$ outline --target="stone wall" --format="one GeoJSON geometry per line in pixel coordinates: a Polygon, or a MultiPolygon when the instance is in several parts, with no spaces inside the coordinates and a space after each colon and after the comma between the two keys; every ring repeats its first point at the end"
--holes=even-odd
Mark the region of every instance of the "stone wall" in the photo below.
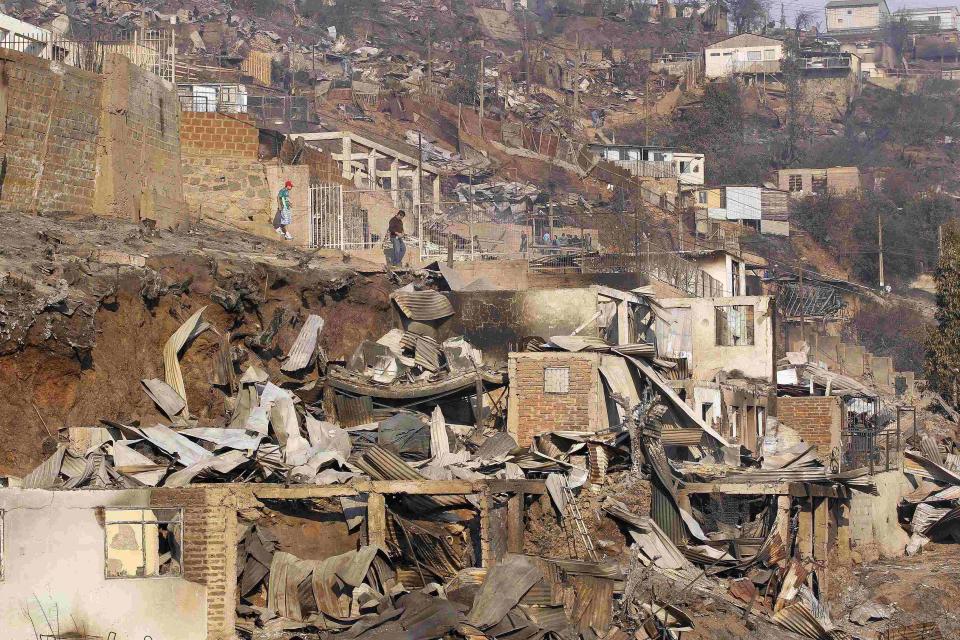
{"type": "Polygon", "coordinates": [[[259,150],[259,131],[252,116],[240,113],[235,114],[199,112],[184,112],[181,117],[181,143],[185,153],[223,157],[233,157],[257,159],[259,150]]]}
{"type": "Polygon", "coordinates": [[[510,404],[514,409],[510,414],[508,429],[520,446],[528,446],[537,434],[553,431],[593,431],[598,423],[600,406],[599,385],[600,354],[549,353],[512,353],[509,358],[510,404]],[[566,391],[556,392],[547,391],[547,369],[567,370],[566,391]]]}
{"type": "Polygon", "coordinates": [[[180,183],[178,102],[175,93],[153,74],[142,71],[117,54],[107,57],[103,76],[9,50],[0,50],[0,150],[5,164],[0,176],[0,209],[27,213],[68,212],[118,217],[134,221],[149,217],[163,227],[173,226],[185,217],[180,183]]]}
{"type": "Polygon", "coordinates": [[[309,225],[309,169],[304,165],[286,166],[282,167],[250,159],[229,156],[221,157],[185,152],[181,160],[183,169],[184,193],[191,218],[200,220],[218,226],[240,230],[267,238],[277,238],[273,229],[273,222],[276,211],[276,196],[285,181],[290,179],[295,185],[291,198],[293,209],[293,224],[288,228],[297,246],[307,246],[310,240],[309,225]]]}
{"type": "Polygon", "coordinates": [[[829,457],[832,449],[839,445],[842,422],[842,400],[835,396],[808,396],[806,397],[777,397],[777,417],[780,422],[794,430],[807,443],[816,445],[818,457],[829,457]]]}
{"type": "Polygon", "coordinates": [[[68,211],[92,214],[101,98],[101,80],[99,76],[64,65],[0,48],[0,150],[3,154],[4,168],[0,185],[0,210],[39,212],[68,211]]]}

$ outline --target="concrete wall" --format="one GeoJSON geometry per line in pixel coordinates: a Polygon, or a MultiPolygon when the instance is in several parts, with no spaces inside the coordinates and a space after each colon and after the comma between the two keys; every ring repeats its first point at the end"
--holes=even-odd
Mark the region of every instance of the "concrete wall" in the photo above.
{"type": "Polygon", "coordinates": [[[509,394],[510,408],[507,430],[521,446],[528,446],[535,435],[546,432],[562,430],[573,431],[592,431],[599,427],[601,404],[599,373],[600,353],[563,353],[510,353],[508,367],[510,383],[509,394]],[[569,387],[567,393],[546,393],[545,388],[545,372],[546,368],[567,368],[569,378],[569,387]]]}
{"type": "Polygon", "coordinates": [[[900,470],[875,474],[873,478],[880,495],[874,496],[863,492],[851,491],[849,521],[850,543],[853,560],[873,561],[879,557],[898,557],[904,555],[906,545],[909,540],[909,536],[898,523],[897,507],[902,497],[914,489],[900,470]]]}
{"type": "Polygon", "coordinates": [[[816,445],[818,458],[829,459],[832,449],[839,446],[843,416],[842,399],[836,396],[808,396],[806,397],[781,397],[776,399],[777,417],[780,423],[796,431],[806,443],[816,445]]]}
{"type": "Polygon", "coordinates": [[[692,357],[689,365],[693,379],[710,380],[719,369],[745,377],[768,381],[774,380],[775,353],[775,324],[773,314],[773,299],[768,296],[739,296],[735,297],[659,299],[659,304],[666,308],[690,308],[692,317],[692,357]],[[720,346],[716,344],[716,327],[715,306],[749,305],[754,307],[754,344],[745,346],[720,346]]]}
{"type": "Polygon", "coordinates": [[[881,13],[879,5],[872,6],[826,8],[826,28],[828,32],[832,32],[856,29],[874,29],[879,27],[881,23],[881,13]]]}
{"type": "MultiPolygon", "coordinates": [[[[180,640],[204,640],[207,636],[207,588],[203,577],[190,572],[181,577],[105,579],[105,531],[102,523],[102,507],[149,506],[151,491],[67,491],[53,492],[38,490],[0,489],[0,511],[3,517],[3,578],[0,582],[0,627],[5,638],[33,638],[35,633],[23,611],[28,612],[42,633],[47,630],[42,611],[53,621],[58,620],[63,632],[75,630],[74,623],[88,633],[105,637],[113,630],[121,638],[176,638],[180,640]]],[[[188,539],[184,550],[186,554],[195,552],[188,539]]]]}
{"type": "Polygon", "coordinates": [[[254,159],[258,158],[259,142],[259,130],[250,114],[229,114],[213,112],[183,112],[181,124],[181,136],[184,153],[224,157],[228,156],[254,159]]]}
{"type": "Polygon", "coordinates": [[[102,110],[97,158],[97,174],[93,208],[97,213],[134,221],[148,217],[164,228],[173,227],[184,218],[184,202],[180,161],[179,104],[174,94],[159,77],[132,64],[124,57],[114,54],[107,57],[101,94],[102,110]]]}
{"type": "Polygon", "coordinates": [[[5,157],[5,169],[0,187],[0,210],[32,213],[64,211],[124,218],[129,220],[152,219],[165,228],[174,225],[185,217],[180,188],[178,101],[175,94],[155,76],[140,70],[118,55],[107,57],[104,76],[8,50],[0,50],[0,151],[5,157]]]}
{"type": "MultiPolygon", "coordinates": [[[[512,344],[516,348],[526,337],[537,336],[547,339],[556,335],[567,335],[581,325],[591,320],[598,308],[598,294],[588,288],[511,291],[452,292],[447,294],[456,313],[440,327],[440,339],[462,334],[469,341],[483,350],[485,360],[491,363],[504,363],[512,344]]],[[[597,325],[594,320],[582,331],[582,335],[597,335],[597,325]]]]}

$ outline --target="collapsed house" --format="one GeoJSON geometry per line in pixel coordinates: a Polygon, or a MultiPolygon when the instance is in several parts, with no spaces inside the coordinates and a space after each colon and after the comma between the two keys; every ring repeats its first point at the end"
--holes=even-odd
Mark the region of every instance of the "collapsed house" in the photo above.
{"type": "MultiPolygon", "coordinates": [[[[1,596],[22,606],[3,612],[3,625],[22,635],[47,627],[85,633],[184,638],[276,637],[315,632],[360,639],[394,632],[410,637],[582,637],[678,638],[695,625],[687,611],[649,585],[671,585],[811,638],[840,638],[821,602],[829,589],[830,542],[849,538],[847,523],[857,495],[871,500],[877,485],[866,468],[836,471],[786,433],[766,434],[757,452],[724,435],[687,394],[681,370],[699,367],[660,353],[655,325],[672,317],[647,287],[625,292],[604,286],[535,292],[435,291],[444,274],[438,271],[392,293],[396,325],[363,342],[343,361],[330,361],[318,344],[325,322],[317,315],[306,316],[275,377],[255,364],[240,365],[224,333],[212,381],[227,410],[219,417],[199,419],[187,404],[180,358],[195,337],[212,328],[198,309],[163,346],[164,378],[142,380],[143,389],[167,420],[148,423],[107,421],[71,432],[46,462],[0,491],[0,522],[3,528],[1,596]],[[524,312],[503,315],[494,334],[469,305],[501,305],[507,296],[524,312]],[[590,518],[582,512],[585,496],[608,490],[590,518]],[[599,534],[594,521],[604,521],[622,540],[599,534]],[[121,614],[110,604],[120,597],[136,603],[121,614]],[[69,543],[52,544],[51,534],[71,530],[69,543]],[[62,590],[64,561],[68,562],[70,590],[62,590]],[[155,615],[176,606],[178,616],[155,615]]],[[[917,502],[941,507],[944,496],[932,492],[917,502]]],[[[752,331],[759,332],[765,312],[751,316],[752,331]]]]}

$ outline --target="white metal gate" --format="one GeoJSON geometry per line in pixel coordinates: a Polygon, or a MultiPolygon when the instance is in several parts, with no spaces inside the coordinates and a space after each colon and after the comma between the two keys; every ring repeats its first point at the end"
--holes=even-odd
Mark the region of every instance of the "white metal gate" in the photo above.
{"type": "Polygon", "coordinates": [[[361,201],[358,192],[347,190],[341,185],[327,184],[310,185],[310,206],[311,246],[318,248],[331,248],[343,250],[355,250],[371,248],[377,243],[370,227],[368,212],[361,201]]]}

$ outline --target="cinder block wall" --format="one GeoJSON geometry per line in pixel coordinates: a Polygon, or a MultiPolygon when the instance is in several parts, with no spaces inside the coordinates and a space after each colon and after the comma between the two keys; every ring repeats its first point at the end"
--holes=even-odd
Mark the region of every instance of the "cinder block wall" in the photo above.
{"type": "Polygon", "coordinates": [[[258,158],[259,142],[259,131],[252,117],[248,114],[239,113],[235,114],[196,112],[183,112],[181,116],[181,144],[184,154],[209,155],[223,157],[227,156],[254,159],[258,158]]]}
{"type": "Polygon", "coordinates": [[[535,435],[546,432],[563,430],[574,431],[591,431],[596,428],[599,417],[599,354],[565,353],[510,353],[508,359],[511,410],[508,430],[521,446],[529,445],[535,435]],[[569,385],[567,393],[548,393],[544,391],[545,370],[550,367],[565,367],[569,369],[569,385]]]}
{"type": "Polygon", "coordinates": [[[781,423],[795,430],[805,442],[816,445],[818,456],[829,457],[832,448],[839,445],[842,422],[842,410],[841,399],[835,396],[810,396],[806,397],[777,397],[777,417],[781,423]]]}
{"type": "Polygon", "coordinates": [[[72,211],[92,214],[101,98],[101,80],[98,75],[10,50],[0,48],[0,116],[3,126],[0,135],[6,165],[0,190],[0,209],[7,211],[32,212],[72,211]]]}

